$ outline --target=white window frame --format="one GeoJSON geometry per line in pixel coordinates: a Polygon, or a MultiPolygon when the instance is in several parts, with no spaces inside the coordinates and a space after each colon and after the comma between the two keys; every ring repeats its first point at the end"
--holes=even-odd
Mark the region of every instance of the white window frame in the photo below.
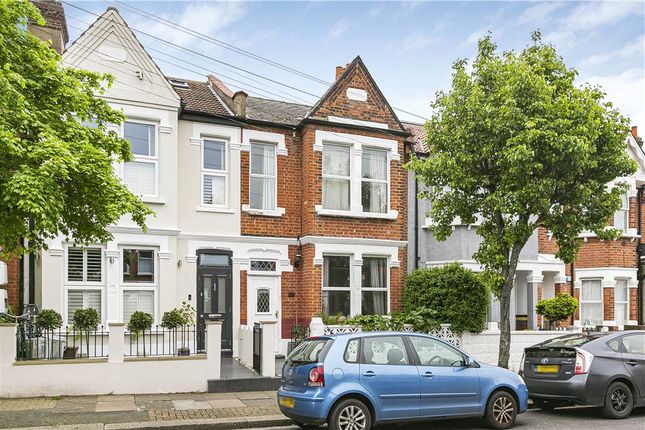
{"type": "Polygon", "coordinates": [[[248,270],[247,274],[256,276],[276,276],[279,272],[279,261],[274,259],[268,258],[250,258],[248,265],[248,270]],[[266,271],[262,270],[258,271],[259,270],[251,270],[251,261],[265,261],[272,262],[276,264],[275,270],[271,271],[267,270],[266,271]]]}
{"type": "Polygon", "coordinates": [[[143,287],[159,287],[159,249],[160,248],[148,245],[138,245],[134,244],[132,245],[124,244],[119,247],[119,263],[120,283],[121,287],[130,287],[133,289],[143,289],[143,287]],[[124,278],[123,265],[124,249],[145,250],[149,250],[153,251],[153,260],[154,270],[152,283],[138,282],[126,282],[124,278]]]}
{"type": "MultiPolygon", "coordinates": [[[[382,255],[366,255],[368,254],[362,256],[363,265],[366,259],[370,258],[375,259],[381,259],[385,260],[386,280],[385,288],[365,287],[362,286],[362,276],[361,274],[360,284],[358,287],[360,295],[359,294],[360,299],[358,301],[358,313],[362,315],[362,291],[370,291],[383,292],[385,289],[386,295],[386,303],[385,314],[390,314],[390,275],[389,260],[388,256],[382,255]]],[[[361,267],[362,272],[363,267],[361,267]]]]}
{"type": "Polygon", "coordinates": [[[106,277],[106,269],[104,251],[104,246],[100,245],[96,245],[78,246],[74,244],[67,244],[65,248],[64,274],[65,284],[69,286],[100,286],[104,285],[106,277]],[[69,266],[69,250],[72,248],[78,248],[83,249],[83,281],[70,281],[68,272],[69,266]],[[100,249],[101,259],[101,281],[86,281],[87,277],[87,254],[86,250],[90,248],[100,249]]]}
{"type": "Polygon", "coordinates": [[[583,320],[583,316],[582,309],[585,304],[596,304],[600,303],[601,315],[600,324],[602,324],[604,320],[604,278],[584,278],[580,280],[579,303],[579,312],[580,322],[583,326],[585,324],[585,320],[583,320]],[[583,295],[584,283],[587,281],[600,281],[600,287],[601,297],[600,301],[583,301],[583,295]]]}
{"type": "Polygon", "coordinates": [[[269,142],[253,140],[250,141],[249,162],[249,211],[257,211],[270,213],[278,211],[278,147],[277,142],[269,142]],[[274,193],[275,199],[273,208],[251,208],[251,182],[253,177],[265,179],[274,179],[274,193]],[[252,148],[254,145],[267,146],[272,146],[274,150],[274,175],[256,174],[253,173],[252,164],[252,148]]]}
{"type": "Polygon", "coordinates": [[[321,199],[322,197],[322,190],[324,186],[324,179],[333,179],[344,180],[349,183],[349,205],[350,209],[347,211],[336,209],[324,208],[324,203],[322,200],[320,207],[324,210],[328,211],[351,212],[353,201],[354,188],[353,183],[354,165],[354,149],[352,145],[327,141],[323,143],[322,155],[323,159],[321,163],[321,199]],[[324,164],[324,159],[325,147],[338,147],[348,149],[349,174],[347,176],[325,173],[324,164]]]}
{"type": "Polygon", "coordinates": [[[325,291],[345,291],[349,292],[350,304],[350,318],[353,314],[352,311],[354,306],[353,303],[354,302],[353,297],[354,289],[353,287],[355,283],[354,279],[353,268],[354,257],[352,254],[334,253],[324,253],[323,258],[321,276],[321,311],[322,309],[322,296],[325,291]],[[324,273],[325,267],[325,259],[328,257],[344,257],[348,259],[349,263],[349,287],[325,287],[325,277],[324,273]]]}
{"type": "Polygon", "coordinates": [[[363,178],[362,165],[362,152],[361,155],[361,172],[360,176],[361,182],[361,188],[360,186],[361,193],[360,197],[361,207],[363,212],[367,212],[362,206],[362,184],[365,182],[373,183],[386,184],[386,203],[385,212],[369,212],[367,213],[387,215],[390,207],[390,195],[391,197],[390,188],[391,188],[390,181],[390,176],[389,155],[387,150],[382,148],[374,147],[364,147],[363,150],[383,152],[385,156],[386,168],[386,179],[383,180],[379,179],[373,179],[363,178]]]}
{"type": "MultiPolygon", "coordinates": [[[[154,156],[146,156],[133,153],[133,158],[130,162],[139,162],[154,165],[155,171],[154,186],[155,190],[153,194],[149,194],[137,193],[138,196],[145,198],[159,198],[159,154],[160,150],[159,139],[159,122],[156,121],[134,118],[125,121],[119,128],[120,137],[125,139],[125,122],[137,124],[152,125],[154,129],[155,140],[154,145],[154,156]]],[[[122,162],[120,168],[120,176],[123,181],[125,181],[125,162],[122,162]]]]}
{"type": "Polygon", "coordinates": [[[144,286],[139,287],[135,286],[131,286],[133,284],[122,285],[120,289],[118,294],[119,298],[119,315],[120,319],[123,323],[127,323],[124,317],[124,293],[127,291],[152,291],[153,295],[153,324],[158,324],[159,320],[160,321],[158,308],[158,295],[159,295],[157,286],[147,286],[145,283],[144,286]]]}
{"type": "Polygon", "coordinates": [[[620,217],[624,222],[624,228],[620,228],[624,232],[622,233],[627,233],[630,228],[629,225],[630,195],[630,191],[626,190],[621,196],[621,208],[617,210],[614,214],[614,227],[618,228],[616,220],[620,217]]]}
{"type": "MultiPolygon", "coordinates": [[[[322,153],[324,144],[351,146],[350,173],[350,210],[336,210],[323,208],[322,203],[315,205],[315,210],[318,215],[327,216],[380,219],[394,220],[398,218],[398,211],[391,208],[391,162],[400,160],[397,140],[358,135],[317,130],[315,134],[313,149],[322,153]],[[385,213],[364,212],[362,208],[362,195],[361,188],[362,180],[360,172],[362,171],[362,148],[379,149],[387,151],[388,193],[388,206],[385,213]]],[[[326,177],[322,173],[322,162],[321,165],[321,177],[326,177]]],[[[330,175],[331,179],[336,175],[330,175]]]]}
{"type": "Polygon", "coordinates": [[[629,324],[630,318],[630,289],[629,278],[615,278],[616,284],[614,287],[614,320],[617,325],[622,325],[629,324]],[[625,282],[626,296],[626,301],[618,301],[616,297],[616,291],[618,282],[625,282]],[[619,319],[617,317],[616,308],[616,304],[624,304],[626,309],[627,316],[625,320],[619,319]]]}
{"type": "Polygon", "coordinates": [[[106,300],[105,289],[103,285],[67,285],[64,289],[64,309],[63,324],[68,326],[68,322],[71,316],[69,313],[69,291],[77,291],[90,290],[99,291],[100,293],[101,306],[100,313],[101,318],[100,325],[105,325],[106,317],[106,300]]]}
{"type": "Polygon", "coordinates": [[[202,142],[200,149],[200,207],[207,208],[229,208],[229,196],[230,146],[229,140],[225,138],[213,136],[201,136],[202,142]],[[225,195],[224,204],[208,204],[204,203],[204,186],[205,176],[215,176],[224,178],[225,186],[224,185],[225,195]],[[204,153],[207,140],[208,141],[224,144],[224,170],[208,169],[204,167],[204,153]]]}

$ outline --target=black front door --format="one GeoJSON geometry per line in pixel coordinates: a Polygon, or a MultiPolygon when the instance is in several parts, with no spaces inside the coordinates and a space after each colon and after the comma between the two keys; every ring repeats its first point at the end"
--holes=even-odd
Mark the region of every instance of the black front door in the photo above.
{"type": "Polygon", "coordinates": [[[196,287],[197,307],[198,349],[202,352],[205,348],[205,338],[203,334],[206,321],[211,320],[223,321],[221,345],[222,351],[232,351],[232,274],[231,253],[211,250],[197,251],[197,283],[196,287]]]}

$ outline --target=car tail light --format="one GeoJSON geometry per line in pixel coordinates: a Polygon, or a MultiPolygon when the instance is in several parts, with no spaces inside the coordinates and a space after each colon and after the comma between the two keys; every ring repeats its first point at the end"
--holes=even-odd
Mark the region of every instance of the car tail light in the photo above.
{"type": "Polygon", "coordinates": [[[524,352],[521,359],[518,370],[518,374],[522,375],[523,373],[524,364],[525,358],[525,352],[524,352]]]}
{"type": "Polygon", "coordinates": [[[576,375],[580,374],[584,374],[588,373],[591,366],[591,363],[593,359],[593,355],[586,351],[581,349],[577,349],[576,354],[575,373],[576,375]]]}
{"type": "Polygon", "coordinates": [[[307,385],[313,387],[324,387],[324,370],[323,366],[317,366],[310,369],[307,385]]]}

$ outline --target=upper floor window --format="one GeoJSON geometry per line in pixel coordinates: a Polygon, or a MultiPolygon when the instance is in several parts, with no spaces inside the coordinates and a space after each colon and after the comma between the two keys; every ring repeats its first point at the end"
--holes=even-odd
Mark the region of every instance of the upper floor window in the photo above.
{"type": "Polygon", "coordinates": [[[67,251],[67,278],[68,282],[76,282],[80,283],[89,282],[100,283],[102,280],[102,252],[101,248],[95,247],[84,248],[74,247],[70,247],[67,251]]]}
{"type": "Polygon", "coordinates": [[[351,147],[332,144],[323,144],[323,150],[322,175],[323,180],[322,187],[322,205],[324,209],[341,210],[350,211],[351,165],[351,147]]]}
{"type": "Polygon", "coordinates": [[[130,191],[135,194],[147,196],[155,196],[157,192],[156,184],[157,180],[158,156],[157,152],[156,125],[126,121],[124,124],[124,138],[129,141],[131,151],[133,155],[133,160],[124,164],[123,169],[123,178],[130,191]]]}
{"type": "Polygon", "coordinates": [[[386,213],[388,205],[388,180],[387,157],[387,151],[374,149],[363,149],[362,154],[362,173],[361,198],[363,210],[365,212],[386,213]]]}
{"type": "Polygon", "coordinates": [[[226,143],[222,141],[208,140],[204,139],[202,147],[202,204],[212,206],[225,206],[227,203],[227,164],[226,143]]]}
{"type": "Polygon", "coordinates": [[[621,208],[615,213],[614,218],[614,227],[621,230],[626,231],[629,227],[629,190],[621,196],[621,208]]]}
{"type": "Polygon", "coordinates": [[[123,249],[123,283],[146,283],[151,284],[155,282],[155,261],[154,250],[150,249],[123,249]]]}
{"type": "Polygon", "coordinates": [[[276,210],[276,191],[277,187],[276,174],[276,144],[251,143],[250,176],[250,208],[261,210],[276,210]]]}

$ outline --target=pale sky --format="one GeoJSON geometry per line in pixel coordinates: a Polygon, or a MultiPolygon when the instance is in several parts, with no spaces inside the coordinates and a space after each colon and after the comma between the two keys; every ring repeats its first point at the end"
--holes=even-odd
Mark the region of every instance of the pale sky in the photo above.
{"type": "MultiPolygon", "coordinates": [[[[78,7],[100,14],[110,5],[115,5],[166,74],[204,80],[205,74],[227,75],[221,79],[234,89],[242,88],[251,94],[267,98],[279,98],[313,104],[316,98],[301,91],[319,95],[325,92],[326,86],[247,57],[169,27],[128,9],[129,5],[328,82],[333,81],[335,66],[349,63],[357,54],[361,56],[391,105],[428,117],[431,113],[429,105],[437,90],[448,90],[450,83],[451,65],[457,58],[471,58],[475,55],[477,40],[489,31],[500,48],[520,50],[529,43],[531,31],[539,28],[545,40],[553,43],[568,65],[579,70],[578,81],[601,85],[614,105],[645,132],[645,1],[632,1],[480,2],[433,1],[385,2],[257,2],[131,1],[125,3],[65,0],[78,7]],[[222,61],[291,86],[299,91],[249,75],[213,60],[222,61]],[[212,58],[208,59],[179,48],[165,46],[148,35],[158,37],[212,58]]],[[[71,42],[97,17],[65,4],[71,42]]],[[[397,111],[402,120],[420,120],[397,111]]]]}

